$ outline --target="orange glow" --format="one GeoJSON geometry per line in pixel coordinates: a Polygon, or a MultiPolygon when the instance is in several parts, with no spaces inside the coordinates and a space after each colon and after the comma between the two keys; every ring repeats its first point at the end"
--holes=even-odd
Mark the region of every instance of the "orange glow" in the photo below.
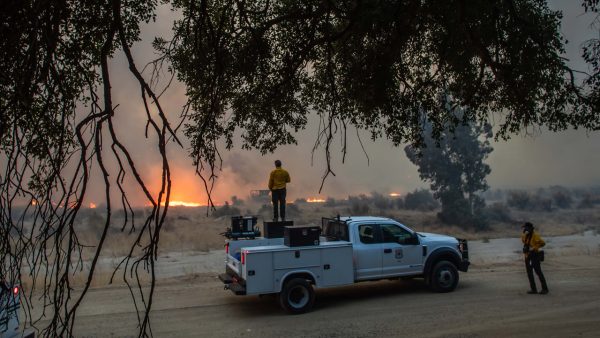
{"type": "Polygon", "coordinates": [[[98,206],[96,204],[91,202],[90,204],[89,202],[89,207],[90,209],[94,209],[98,206]]]}
{"type": "MultiPolygon", "coordinates": [[[[178,206],[191,207],[195,207],[206,206],[200,203],[194,202],[180,201],[176,200],[172,200],[169,202],[169,206],[178,207],[178,206]]],[[[161,205],[164,206],[165,206],[165,202],[162,202],[161,205]]]]}
{"type": "Polygon", "coordinates": [[[399,197],[402,195],[399,193],[390,193],[389,196],[392,197],[399,197]]]}
{"type": "Polygon", "coordinates": [[[325,199],[315,198],[308,198],[305,200],[309,203],[323,203],[327,201],[325,199]]]}
{"type": "Polygon", "coordinates": [[[31,205],[36,206],[37,205],[37,201],[35,199],[31,201],[31,205]]]}

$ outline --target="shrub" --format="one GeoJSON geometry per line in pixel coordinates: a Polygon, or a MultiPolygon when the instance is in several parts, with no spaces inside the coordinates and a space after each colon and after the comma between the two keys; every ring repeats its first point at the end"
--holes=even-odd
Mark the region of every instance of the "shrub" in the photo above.
{"type": "Polygon", "coordinates": [[[529,193],[524,191],[508,191],[507,204],[510,207],[515,208],[521,210],[526,210],[531,209],[532,205],[531,197],[529,193]]]}
{"type": "Polygon", "coordinates": [[[241,206],[245,203],[244,202],[243,200],[238,198],[238,197],[234,195],[234,196],[231,197],[232,205],[235,206],[241,206]]]}
{"type": "Polygon", "coordinates": [[[286,204],[286,219],[291,219],[291,218],[300,216],[303,213],[297,204],[286,204]]]}
{"type": "Polygon", "coordinates": [[[370,209],[368,203],[368,201],[364,195],[358,196],[360,197],[350,196],[348,198],[348,202],[350,206],[348,210],[351,215],[364,215],[369,213],[370,209]]]}
{"type": "Polygon", "coordinates": [[[595,206],[595,202],[594,199],[591,194],[587,193],[589,194],[584,195],[584,196],[581,200],[578,206],[579,209],[592,208],[595,206]]]}
{"type": "Polygon", "coordinates": [[[333,198],[332,197],[328,197],[325,202],[324,205],[324,206],[329,207],[335,207],[337,205],[337,201],[333,198]]]}
{"type": "Polygon", "coordinates": [[[404,207],[407,209],[414,210],[429,211],[439,208],[439,202],[434,198],[432,194],[429,190],[424,189],[418,190],[418,189],[413,192],[407,194],[404,200],[404,207]]]}
{"type": "Polygon", "coordinates": [[[503,203],[498,202],[492,204],[484,209],[484,213],[485,217],[491,221],[506,222],[512,222],[512,217],[509,208],[503,203]]]}
{"type": "Polygon", "coordinates": [[[214,211],[213,212],[212,216],[216,218],[218,217],[227,216],[234,216],[239,215],[241,214],[241,210],[239,208],[235,207],[231,207],[227,201],[223,206],[218,208],[214,211]]]}
{"type": "Polygon", "coordinates": [[[567,191],[555,191],[552,196],[555,205],[559,208],[565,209],[570,208],[571,208],[573,201],[571,194],[567,191]]]}
{"type": "Polygon", "coordinates": [[[382,211],[385,210],[389,209],[392,205],[391,201],[388,197],[376,192],[372,192],[371,195],[371,199],[375,207],[382,211]]]}

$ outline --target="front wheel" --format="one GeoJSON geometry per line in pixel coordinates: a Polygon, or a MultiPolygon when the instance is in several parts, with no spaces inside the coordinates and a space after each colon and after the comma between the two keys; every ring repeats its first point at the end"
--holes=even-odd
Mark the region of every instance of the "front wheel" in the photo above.
{"type": "Polygon", "coordinates": [[[284,286],[281,293],[279,295],[279,301],[282,308],[287,311],[293,314],[299,314],[304,313],[310,310],[314,304],[315,300],[315,293],[313,287],[307,280],[300,278],[295,278],[288,281],[284,286]]]}
{"type": "Polygon", "coordinates": [[[451,292],[457,287],[459,279],[458,271],[455,265],[448,261],[439,261],[434,267],[431,272],[429,280],[429,284],[433,291],[445,293],[446,292],[451,292]]]}

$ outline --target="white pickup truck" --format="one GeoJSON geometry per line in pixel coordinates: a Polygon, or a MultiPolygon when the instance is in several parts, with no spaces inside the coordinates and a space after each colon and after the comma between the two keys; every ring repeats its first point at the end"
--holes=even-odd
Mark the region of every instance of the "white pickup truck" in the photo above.
{"type": "Polygon", "coordinates": [[[334,287],[352,284],[357,282],[404,277],[423,277],[427,285],[437,292],[450,292],[456,288],[459,278],[458,271],[467,271],[469,264],[467,242],[450,236],[416,232],[393,219],[377,217],[338,217],[334,219],[323,219],[321,238],[318,245],[292,247],[284,245],[284,238],[261,238],[229,241],[226,245],[226,272],[219,277],[227,289],[238,295],[251,295],[278,294],[281,307],[293,314],[303,313],[311,309],[315,301],[314,288],[334,287]]]}

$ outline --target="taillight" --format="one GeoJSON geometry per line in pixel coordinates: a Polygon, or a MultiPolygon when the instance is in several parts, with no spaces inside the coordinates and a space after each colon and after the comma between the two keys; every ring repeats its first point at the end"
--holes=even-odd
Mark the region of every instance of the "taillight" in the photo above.
{"type": "Polygon", "coordinates": [[[225,250],[227,255],[229,252],[229,243],[226,243],[225,246],[225,250]]]}
{"type": "Polygon", "coordinates": [[[247,252],[245,251],[243,251],[241,257],[241,264],[244,265],[246,260],[246,256],[247,252]]]}
{"type": "Polygon", "coordinates": [[[19,287],[18,286],[14,286],[13,289],[13,293],[15,296],[18,295],[19,291],[19,287]]]}

